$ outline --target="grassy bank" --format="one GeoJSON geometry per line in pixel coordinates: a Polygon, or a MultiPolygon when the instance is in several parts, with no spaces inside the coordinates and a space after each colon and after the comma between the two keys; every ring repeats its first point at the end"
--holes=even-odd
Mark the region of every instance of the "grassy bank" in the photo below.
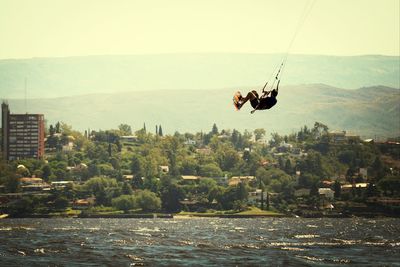
{"type": "Polygon", "coordinates": [[[252,207],[248,210],[239,212],[230,210],[226,211],[218,211],[196,212],[181,212],[175,215],[181,216],[204,217],[209,217],[230,218],[244,218],[265,217],[284,217],[285,215],[277,212],[269,211],[262,210],[256,207],[252,207]]]}
{"type": "Polygon", "coordinates": [[[136,210],[132,210],[125,212],[107,207],[102,208],[96,208],[82,211],[80,210],[75,210],[70,208],[64,211],[53,212],[37,214],[27,214],[19,216],[11,216],[14,217],[43,218],[66,217],[91,218],[172,218],[187,217],[185,218],[194,217],[205,217],[228,218],[244,218],[267,217],[284,217],[286,215],[272,211],[268,211],[262,210],[256,207],[252,207],[245,211],[240,212],[231,210],[220,211],[210,210],[206,212],[180,212],[175,214],[150,212],[144,212],[140,209],[136,210]]]}

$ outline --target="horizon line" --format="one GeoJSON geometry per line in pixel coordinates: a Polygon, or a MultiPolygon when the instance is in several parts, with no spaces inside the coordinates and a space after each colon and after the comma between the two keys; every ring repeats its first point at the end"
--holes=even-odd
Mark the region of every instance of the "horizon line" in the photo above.
{"type": "MultiPolygon", "coordinates": [[[[79,55],[57,56],[43,56],[21,57],[1,57],[0,60],[19,60],[42,59],[52,59],[73,58],[96,57],[110,57],[139,56],[154,56],[158,55],[162,56],[169,55],[196,55],[215,54],[219,54],[250,55],[286,55],[286,53],[282,52],[271,53],[265,52],[158,52],[154,53],[143,53],[121,54],[97,54],[79,55]]],[[[369,57],[367,56],[376,57],[400,57],[400,54],[396,55],[384,54],[374,54],[376,53],[366,54],[343,55],[335,54],[317,54],[295,53],[290,53],[287,55],[297,56],[307,56],[314,57],[312,56],[329,57],[369,57]]]]}

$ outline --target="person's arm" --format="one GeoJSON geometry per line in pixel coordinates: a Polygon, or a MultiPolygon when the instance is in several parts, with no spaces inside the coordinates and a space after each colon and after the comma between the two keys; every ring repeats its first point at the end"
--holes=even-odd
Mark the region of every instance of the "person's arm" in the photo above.
{"type": "Polygon", "coordinates": [[[270,91],[263,91],[263,93],[261,97],[262,98],[266,97],[272,92],[270,91]]]}

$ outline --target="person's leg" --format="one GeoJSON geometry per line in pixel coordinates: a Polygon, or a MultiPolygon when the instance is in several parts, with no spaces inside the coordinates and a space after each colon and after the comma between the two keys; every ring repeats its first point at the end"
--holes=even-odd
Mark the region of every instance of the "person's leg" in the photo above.
{"type": "Polygon", "coordinates": [[[249,100],[257,99],[258,97],[258,95],[256,91],[252,91],[250,92],[245,96],[247,97],[243,97],[239,102],[240,106],[242,106],[249,100]]]}

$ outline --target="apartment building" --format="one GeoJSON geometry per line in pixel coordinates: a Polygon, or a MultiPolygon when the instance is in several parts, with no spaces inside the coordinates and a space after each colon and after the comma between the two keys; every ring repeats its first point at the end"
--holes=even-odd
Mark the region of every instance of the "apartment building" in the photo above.
{"type": "Polygon", "coordinates": [[[26,158],[34,158],[38,159],[43,157],[44,153],[44,114],[10,114],[8,103],[2,102],[2,149],[3,159],[12,160],[26,158]]]}

